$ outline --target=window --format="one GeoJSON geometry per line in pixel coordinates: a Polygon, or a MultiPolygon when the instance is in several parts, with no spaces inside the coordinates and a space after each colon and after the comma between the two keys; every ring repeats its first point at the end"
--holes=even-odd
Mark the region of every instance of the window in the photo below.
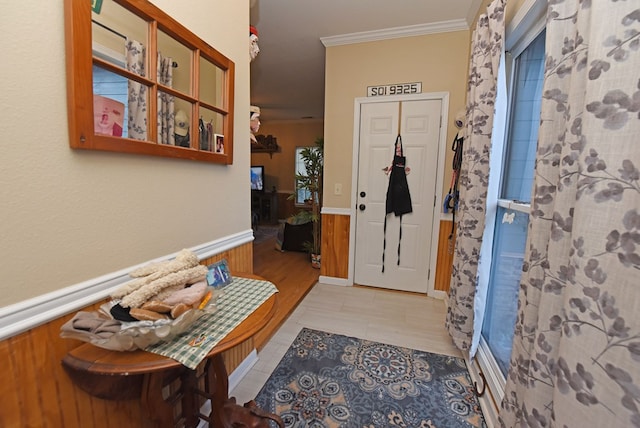
{"type": "Polygon", "coordinates": [[[147,0],[106,0],[99,2],[65,0],[68,95],[70,146],[75,149],[102,150],[187,159],[199,161],[228,164],[233,163],[233,131],[234,63],[147,0]]]}
{"type": "Polygon", "coordinates": [[[510,108],[501,176],[497,198],[493,202],[496,215],[493,231],[493,244],[491,250],[491,262],[488,279],[487,297],[482,329],[483,346],[488,348],[503,376],[507,373],[511,351],[517,311],[517,299],[525,248],[538,133],[544,71],[544,49],[545,35],[544,31],[515,58],[514,63],[510,108]]]}
{"type": "MultiPolygon", "coordinates": [[[[297,205],[302,205],[311,198],[311,192],[306,188],[301,188],[302,185],[297,177],[295,183],[296,194],[295,203],[297,205]]],[[[305,147],[296,147],[295,154],[295,176],[306,176],[306,169],[302,155],[302,153],[305,147]]]]}
{"type": "Polygon", "coordinates": [[[128,110],[127,95],[128,97],[127,79],[114,73],[109,72],[97,66],[93,66],[93,93],[112,99],[120,103],[124,106],[124,110],[122,128],[122,137],[128,137],[128,110]]]}

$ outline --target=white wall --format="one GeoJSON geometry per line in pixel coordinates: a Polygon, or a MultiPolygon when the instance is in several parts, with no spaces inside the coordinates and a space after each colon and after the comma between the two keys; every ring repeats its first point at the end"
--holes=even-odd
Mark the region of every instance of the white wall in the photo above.
{"type": "Polygon", "coordinates": [[[2,131],[0,168],[0,307],[53,291],[187,248],[207,243],[250,228],[249,151],[249,130],[247,121],[249,101],[248,2],[233,0],[153,0],[155,4],[236,63],[234,164],[229,166],[137,155],[70,150],[68,140],[65,69],[63,1],[24,0],[3,3],[2,42],[0,76],[0,124],[2,131]]]}

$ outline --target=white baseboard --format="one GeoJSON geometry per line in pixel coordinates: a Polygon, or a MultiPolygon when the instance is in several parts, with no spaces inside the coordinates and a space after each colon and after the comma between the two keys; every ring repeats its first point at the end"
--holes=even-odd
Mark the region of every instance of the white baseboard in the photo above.
{"type": "MultiPolygon", "coordinates": [[[[0,308],[0,341],[29,330],[97,302],[109,296],[111,292],[124,283],[130,280],[129,272],[148,263],[169,260],[175,257],[178,253],[174,253],[89,280],[26,300],[15,304],[0,308]]],[[[191,248],[201,260],[253,241],[253,231],[249,230],[232,235],[191,248]]]]}
{"type": "Polygon", "coordinates": [[[502,399],[501,395],[502,389],[492,381],[492,375],[483,370],[478,360],[483,357],[482,353],[479,349],[476,359],[475,357],[471,363],[465,358],[472,381],[476,383],[478,389],[486,388],[484,394],[478,398],[486,423],[488,428],[499,427],[498,419],[499,407],[499,403],[502,399]],[[480,375],[481,371],[484,375],[484,380],[480,375]]]}
{"type": "Polygon", "coordinates": [[[240,382],[246,375],[249,371],[258,361],[258,355],[256,350],[254,349],[240,364],[229,376],[229,392],[231,392],[240,382]]]}
{"type": "Polygon", "coordinates": [[[448,295],[447,292],[440,290],[433,290],[428,293],[428,296],[434,298],[447,301],[446,300],[448,299],[448,295]]]}
{"type": "Polygon", "coordinates": [[[325,284],[331,285],[346,286],[350,286],[354,285],[348,280],[349,279],[324,276],[319,276],[318,282],[325,284]]]}

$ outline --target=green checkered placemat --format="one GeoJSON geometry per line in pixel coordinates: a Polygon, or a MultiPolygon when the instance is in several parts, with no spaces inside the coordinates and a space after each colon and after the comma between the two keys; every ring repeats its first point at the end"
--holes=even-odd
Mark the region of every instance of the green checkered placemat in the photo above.
{"type": "Polygon", "coordinates": [[[278,291],[274,284],[268,281],[245,278],[235,277],[232,282],[223,289],[223,293],[216,302],[216,311],[210,314],[205,314],[192,325],[185,334],[176,337],[170,341],[150,346],[144,350],[174,359],[191,369],[195,369],[206,356],[212,348],[271,296],[278,291]]]}

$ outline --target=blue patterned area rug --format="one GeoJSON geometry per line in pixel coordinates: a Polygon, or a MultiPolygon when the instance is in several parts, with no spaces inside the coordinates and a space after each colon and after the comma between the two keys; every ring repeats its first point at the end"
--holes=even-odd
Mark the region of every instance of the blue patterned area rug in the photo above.
{"type": "Polygon", "coordinates": [[[487,427],[463,359],[404,348],[305,328],[301,331],[255,399],[259,406],[282,417],[286,427],[335,428],[432,428],[487,427]]]}

